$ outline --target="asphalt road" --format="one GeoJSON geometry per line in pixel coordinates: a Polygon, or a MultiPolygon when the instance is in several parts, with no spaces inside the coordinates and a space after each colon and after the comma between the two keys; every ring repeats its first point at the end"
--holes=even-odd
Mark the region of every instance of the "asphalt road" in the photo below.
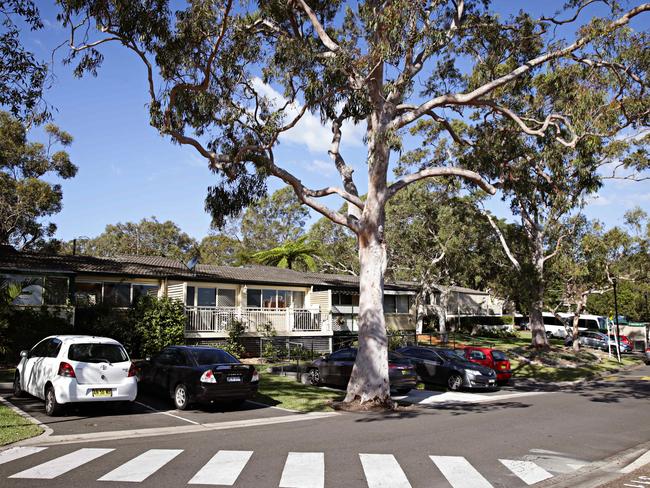
{"type": "Polygon", "coordinates": [[[35,452],[7,451],[0,455],[0,484],[4,487],[40,487],[46,478],[48,487],[106,486],[107,481],[117,486],[145,486],[161,488],[187,486],[188,482],[254,488],[369,487],[373,488],[444,487],[464,488],[515,487],[529,486],[522,478],[532,481],[547,477],[545,483],[650,440],[650,367],[643,367],[624,374],[611,376],[598,382],[541,394],[471,403],[436,403],[389,414],[344,414],[291,421],[296,416],[276,409],[253,409],[242,412],[223,412],[216,415],[233,415],[243,421],[228,429],[216,430],[201,426],[189,433],[179,429],[170,434],[147,437],[137,435],[79,443],[40,443],[46,449],[35,452]]]}

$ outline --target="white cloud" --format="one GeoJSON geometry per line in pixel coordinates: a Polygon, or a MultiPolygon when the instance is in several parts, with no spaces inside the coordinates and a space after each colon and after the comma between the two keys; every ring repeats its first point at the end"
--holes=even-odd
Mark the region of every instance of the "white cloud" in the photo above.
{"type": "MultiPolygon", "coordinates": [[[[306,112],[295,127],[280,135],[279,141],[290,144],[306,146],[310,152],[327,152],[330,148],[332,136],[331,128],[322,124],[319,118],[310,112],[306,112]]],[[[342,127],[342,135],[341,146],[346,147],[360,147],[364,145],[363,138],[365,131],[362,123],[356,125],[345,121],[342,127]]],[[[252,79],[252,84],[256,91],[270,100],[278,107],[286,103],[286,99],[270,85],[264,83],[261,79],[256,77],[252,79]]],[[[294,102],[285,109],[287,122],[296,117],[302,108],[300,103],[294,102]]]]}
{"type": "Polygon", "coordinates": [[[597,194],[592,196],[587,197],[586,202],[587,200],[587,205],[600,207],[612,205],[613,201],[601,194],[597,194]]]}

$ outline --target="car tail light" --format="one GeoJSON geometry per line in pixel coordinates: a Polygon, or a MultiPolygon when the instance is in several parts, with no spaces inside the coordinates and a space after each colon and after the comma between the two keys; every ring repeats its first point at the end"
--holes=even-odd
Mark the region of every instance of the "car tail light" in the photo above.
{"type": "Polygon", "coordinates": [[[251,382],[259,382],[260,378],[259,372],[257,370],[253,369],[251,380],[251,382]]]}
{"type": "Polygon", "coordinates": [[[76,378],[75,374],[74,369],[69,363],[65,362],[61,362],[59,366],[58,373],[59,376],[67,377],[72,378],[76,378]]]}
{"type": "Polygon", "coordinates": [[[138,371],[138,370],[134,363],[131,363],[128,373],[128,377],[133,377],[137,375],[138,371]]]}
{"type": "Polygon", "coordinates": [[[206,370],[202,375],[200,379],[200,382],[205,383],[216,383],[216,379],[214,375],[212,370],[206,370]]]}

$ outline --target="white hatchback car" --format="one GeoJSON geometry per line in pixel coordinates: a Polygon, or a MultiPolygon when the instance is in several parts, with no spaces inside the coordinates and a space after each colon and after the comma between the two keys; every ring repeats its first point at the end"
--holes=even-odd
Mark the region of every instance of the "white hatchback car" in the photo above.
{"type": "Polygon", "coordinates": [[[52,417],[60,413],[63,405],[74,402],[109,401],[134,401],[137,394],[136,369],[123,346],[117,341],[105,337],[61,335],[46,337],[30,350],[21,352],[21,360],[16,369],[14,384],[14,395],[19,396],[24,392],[45,400],[45,412],[52,417]]]}

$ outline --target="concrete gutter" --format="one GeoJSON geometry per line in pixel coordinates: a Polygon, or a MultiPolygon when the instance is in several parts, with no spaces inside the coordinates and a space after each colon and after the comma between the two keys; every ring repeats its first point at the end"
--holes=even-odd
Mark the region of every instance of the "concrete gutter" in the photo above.
{"type": "Polygon", "coordinates": [[[572,473],[559,475],[537,485],[540,488],[596,488],[603,485],[608,482],[613,481],[624,476],[628,473],[644,466],[650,463],[650,456],[647,455],[650,451],[650,442],[645,442],[609,457],[603,460],[594,462],[587,465],[572,473]]]}

